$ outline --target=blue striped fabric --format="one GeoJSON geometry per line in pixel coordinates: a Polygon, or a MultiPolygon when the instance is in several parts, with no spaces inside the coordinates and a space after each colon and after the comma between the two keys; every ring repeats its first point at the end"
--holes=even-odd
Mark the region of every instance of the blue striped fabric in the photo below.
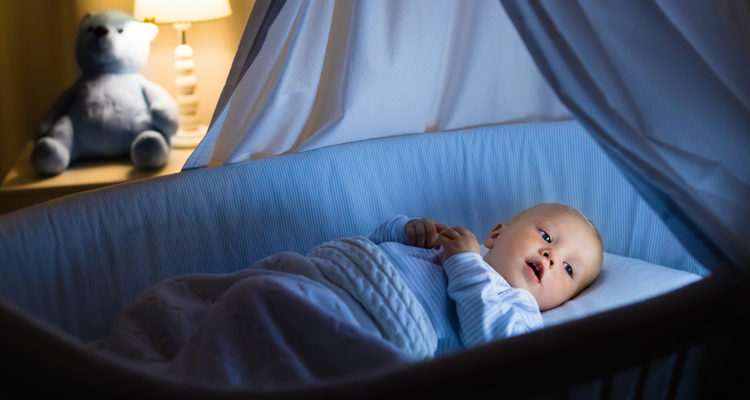
{"type": "Polygon", "coordinates": [[[543,327],[542,317],[534,297],[526,290],[513,288],[476,253],[459,253],[446,260],[444,251],[407,246],[404,228],[409,218],[399,215],[389,219],[378,227],[370,236],[370,240],[379,244],[425,309],[435,329],[438,341],[435,355],[448,353],[462,348],[524,333],[543,327]]]}
{"type": "Polygon", "coordinates": [[[429,218],[450,225],[463,225],[482,238],[496,225],[534,203],[551,201],[568,204],[584,212],[600,229],[607,252],[703,275],[707,274],[633,188],[577,121],[499,125],[453,132],[410,135],[346,144],[246,163],[186,171],[177,174],[128,183],[70,196],[0,216],[0,298],[84,340],[103,336],[118,310],[139,292],[161,280],[189,272],[219,273],[237,271],[264,257],[283,251],[306,252],[325,241],[348,236],[366,235],[386,219],[399,214],[429,218]]]}

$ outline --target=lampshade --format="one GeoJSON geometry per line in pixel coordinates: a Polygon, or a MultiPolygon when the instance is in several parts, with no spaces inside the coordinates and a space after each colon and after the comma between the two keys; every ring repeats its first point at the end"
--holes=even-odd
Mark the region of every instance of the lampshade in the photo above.
{"type": "Polygon", "coordinates": [[[229,0],[135,0],[134,17],[138,20],[150,19],[157,23],[192,22],[210,20],[225,17],[231,15],[231,10],[229,0]]]}

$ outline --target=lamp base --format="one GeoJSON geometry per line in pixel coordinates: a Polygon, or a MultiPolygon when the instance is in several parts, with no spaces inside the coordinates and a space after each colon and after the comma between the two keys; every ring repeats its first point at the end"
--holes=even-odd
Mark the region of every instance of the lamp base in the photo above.
{"type": "Polygon", "coordinates": [[[195,130],[185,130],[181,128],[178,131],[171,139],[171,144],[173,148],[188,149],[194,148],[198,145],[205,135],[207,131],[208,127],[205,125],[201,125],[195,130]]]}

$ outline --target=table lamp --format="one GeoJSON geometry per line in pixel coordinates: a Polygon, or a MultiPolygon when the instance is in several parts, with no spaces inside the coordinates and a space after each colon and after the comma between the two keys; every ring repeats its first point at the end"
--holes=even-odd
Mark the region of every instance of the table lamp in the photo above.
{"type": "Polygon", "coordinates": [[[193,148],[201,141],[208,127],[200,124],[197,113],[199,100],[196,90],[197,86],[197,78],[195,74],[195,63],[193,59],[194,51],[186,42],[186,30],[191,26],[191,22],[211,20],[229,16],[231,12],[229,0],[135,0],[134,17],[138,20],[155,23],[171,23],[178,34],[180,43],[175,49],[174,54],[176,59],[175,66],[177,73],[176,81],[177,94],[176,98],[179,109],[179,129],[172,139],[172,146],[178,148],[193,148]]]}

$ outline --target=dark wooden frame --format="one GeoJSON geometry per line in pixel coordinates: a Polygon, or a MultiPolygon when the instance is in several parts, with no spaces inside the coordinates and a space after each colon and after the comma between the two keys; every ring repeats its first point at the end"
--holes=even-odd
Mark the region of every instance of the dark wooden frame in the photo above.
{"type": "Polygon", "coordinates": [[[0,302],[0,311],[4,340],[0,341],[0,350],[7,372],[2,375],[1,397],[44,395],[113,398],[139,398],[222,399],[395,398],[411,392],[430,397],[496,395],[501,394],[505,398],[526,398],[544,395],[566,399],[573,385],[601,379],[603,383],[602,398],[608,398],[609,381],[616,373],[635,367],[640,369],[638,387],[642,390],[649,362],[671,354],[677,354],[666,398],[674,397],[678,386],[685,377],[681,374],[689,349],[700,349],[698,364],[700,380],[690,398],[749,398],[747,327],[749,320],[745,307],[749,298],[747,278],[727,271],[720,272],[673,292],[632,305],[523,335],[502,340],[417,364],[374,372],[367,376],[294,388],[280,388],[272,390],[243,390],[187,384],[153,376],[89,350],[77,339],[68,336],[0,302]]]}

